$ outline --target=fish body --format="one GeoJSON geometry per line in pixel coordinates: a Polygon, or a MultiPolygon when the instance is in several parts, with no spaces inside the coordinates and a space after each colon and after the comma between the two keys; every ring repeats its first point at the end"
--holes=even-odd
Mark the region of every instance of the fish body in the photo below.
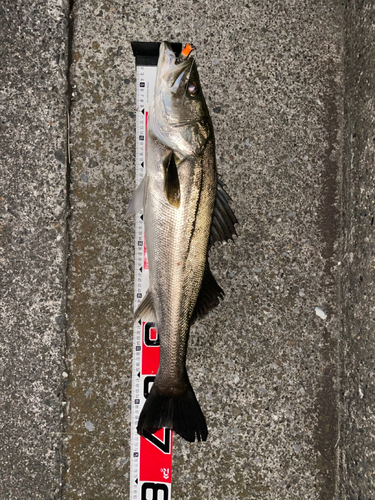
{"type": "Polygon", "coordinates": [[[189,330],[195,319],[204,315],[218,304],[224,293],[210,272],[207,257],[209,247],[214,241],[227,239],[235,233],[234,225],[237,221],[228,204],[228,198],[217,176],[213,127],[202,91],[194,58],[190,57],[179,63],[168,42],[162,42],[160,50],[154,94],[150,108],[147,135],[147,168],[144,179],[136,191],[129,206],[128,213],[133,213],[143,207],[143,214],[149,266],[150,288],[134,315],[156,322],[160,343],[160,363],[156,377],[139,418],[138,432],[169,427],[189,441],[206,440],[208,432],[205,419],[188,378],[185,364],[189,330]]]}

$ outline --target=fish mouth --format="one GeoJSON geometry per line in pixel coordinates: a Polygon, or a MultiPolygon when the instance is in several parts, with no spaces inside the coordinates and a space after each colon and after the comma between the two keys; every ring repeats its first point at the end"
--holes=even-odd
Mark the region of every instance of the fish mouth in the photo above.
{"type": "Polygon", "coordinates": [[[175,66],[176,62],[176,57],[169,43],[165,41],[161,43],[159,51],[158,68],[158,72],[161,79],[169,70],[175,66]]]}
{"type": "Polygon", "coordinates": [[[168,42],[162,42],[160,46],[158,65],[158,74],[157,78],[161,83],[162,81],[173,90],[177,88],[182,78],[186,71],[190,71],[195,58],[188,56],[185,60],[179,61],[168,42]]]}

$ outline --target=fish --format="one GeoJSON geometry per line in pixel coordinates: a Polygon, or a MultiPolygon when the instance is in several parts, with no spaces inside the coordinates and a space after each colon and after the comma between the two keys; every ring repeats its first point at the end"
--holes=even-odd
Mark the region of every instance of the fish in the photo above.
{"type": "Polygon", "coordinates": [[[146,171],[143,179],[135,191],[127,209],[127,215],[136,214],[142,210],[149,267],[149,289],[135,312],[135,319],[142,318],[147,321],[154,322],[157,328],[160,342],[160,363],[156,376],[139,417],[137,431],[142,435],[144,431],[154,432],[163,427],[170,428],[188,442],[206,441],[208,434],[206,421],[187,374],[186,363],[187,346],[190,328],[197,319],[201,318],[218,305],[224,294],[210,270],[208,259],[209,248],[216,242],[230,240],[236,234],[235,225],[238,221],[229,204],[230,199],[217,172],[216,164],[214,131],[208,108],[202,90],[192,45],[186,46],[178,58],[168,42],[162,42],[160,46],[155,85],[148,116],[146,162],[146,171]]]}

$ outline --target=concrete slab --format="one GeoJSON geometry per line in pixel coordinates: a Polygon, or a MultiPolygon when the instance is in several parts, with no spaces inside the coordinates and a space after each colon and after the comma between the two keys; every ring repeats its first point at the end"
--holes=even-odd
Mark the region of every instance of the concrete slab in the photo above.
{"type": "Polygon", "coordinates": [[[149,2],[109,0],[75,1],[71,21],[74,26],[73,48],[69,49],[68,1],[4,1],[0,7],[2,61],[0,113],[1,292],[0,499],[112,499],[129,497],[129,461],[133,287],[133,221],[123,217],[134,186],[135,130],[135,70],[130,41],[191,41],[197,46],[198,68],[216,132],[218,168],[233,199],[233,207],[240,222],[236,244],[216,245],[210,254],[211,268],[227,295],[222,304],[192,329],[188,355],[188,372],[209,424],[208,442],[189,444],[175,437],[172,495],[174,499],[372,499],[374,495],[374,251],[374,49],[373,2],[254,1],[242,4],[219,1],[149,2]],[[66,106],[71,107],[71,163],[66,153],[66,106]],[[66,70],[71,59],[72,103],[67,100],[66,70]],[[71,209],[67,235],[65,222],[69,203],[71,209]],[[66,293],[68,318],[65,323],[66,293]]]}
{"type": "Polygon", "coordinates": [[[118,7],[111,4],[76,2],[74,6],[74,33],[72,79],[74,98],[71,110],[71,144],[72,160],[70,181],[72,214],[70,222],[70,255],[68,271],[68,346],[69,378],[65,451],[68,461],[68,468],[64,477],[64,498],[127,498],[129,494],[129,439],[133,310],[133,221],[127,221],[124,216],[129,195],[134,183],[134,156],[135,132],[133,126],[135,89],[130,80],[134,81],[134,64],[130,47],[123,38],[122,16],[118,14],[118,7]]]}
{"type": "Polygon", "coordinates": [[[132,40],[193,42],[197,46],[198,66],[215,127],[219,169],[233,199],[233,205],[241,225],[236,243],[215,247],[211,254],[212,270],[227,294],[223,304],[192,330],[187,368],[207,418],[210,432],[208,443],[191,445],[175,438],[173,482],[173,498],[281,499],[286,498],[327,499],[336,495],[338,424],[338,343],[340,324],[335,277],[340,226],[337,200],[340,184],[343,107],[341,51],[343,6],[335,2],[250,2],[237,7],[221,0],[208,2],[153,3],[101,1],[75,1],[75,30],[72,75],[77,95],[72,111],[72,180],[71,262],[69,272],[69,399],[66,453],[70,463],[65,479],[65,498],[128,498],[128,489],[133,270],[132,221],[124,220],[124,211],[134,187],[135,123],[135,70],[130,44],[132,40]]]}
{"type": "Polygon", "coordinates": [[[375,417],[375,381],[374,377],[375,341],[374,251],[375,181],[375,140],[374,127],[375,105],[374,100],[375,78],[375,48],[374,1],[348,3],[346,14],[345,39],[345,92],[346,100],[344,158],[343,210],[342,285],[343,311],[342,373],[341,406],[342,445],[341,462],[342,472],[340,498],[357,499],[375,499],[375,443],[374,439],[375,417]]]}
{"type": "Polygon", "coordinates": [[[61,411],[64,329],[66,161],[66,112],[65,107],[67,47],[67,3],[56,0],[30,2],[20,1],[4,1],[0,5],[1,53],[0,126],[0,208],[1,212],[0,231],[1,247],[0,266],[1,299],[0,364],[1,375],[0,418],[0,499],[52,499],[60,492],[61,442],[60,415],[61,411]]]}

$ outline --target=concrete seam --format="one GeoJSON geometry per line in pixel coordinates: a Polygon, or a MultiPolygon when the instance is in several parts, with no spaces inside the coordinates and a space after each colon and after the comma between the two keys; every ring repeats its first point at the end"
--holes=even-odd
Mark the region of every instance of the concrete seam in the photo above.
{"type": "Polygon", "coordinates": [[[63,307],[65,315],[64,330],[64,335],[62,351],[62,361],[66,375],[62,377],[61,384],[60,400],[61,408],[61,429],[60,452],[60,483],[59,498],[62,500],[64,496],[64,478],[67,467],[66,458],[64,455],[64,437],[66,432],[67,420],[68,403],[66,399],[66,384],[69,380],[69,367],[67,363],[66,356],[68,345],[67,318],[67,303],[68,273],[70,262],[70,243],[69,230],[71,214],[71,200],[70,196],[71,182],[70,125],[70,118],[73,93],[73,88],[71,80],[71,66],[73,59],[73,51],[74,17],[73,13],[74,5],[74,0],[69,0],[67,8],[67,62],[66,77],[67,85],[65,107],[66,105],[66,183],[65,187],[66,191],[65,212],[65,271],[63,307]]]}

